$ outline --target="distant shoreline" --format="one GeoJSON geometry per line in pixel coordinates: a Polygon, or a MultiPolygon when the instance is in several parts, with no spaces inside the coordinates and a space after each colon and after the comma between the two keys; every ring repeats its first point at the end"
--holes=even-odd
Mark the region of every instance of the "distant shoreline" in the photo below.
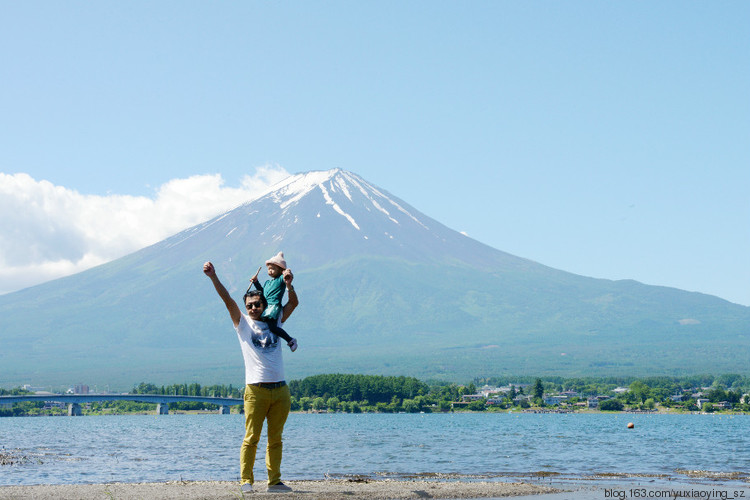
{"type": "MultiPolygon", "coordinates": [[[[653,411],[604,411],[587,409],[583,410],[564,411],[549,409],[532,409],[523,410],[487,410],[483,411],[463,410],[448,412],[429,412],[415,413],[399,412],[395,414],[428,414],[432,415],[449,414],[457,415],[464,414],[555,414],[578,415],[695,415],[733,416],[750,415],[750,412],[742,411],[725,411],[712,413],[697,411],[676,410],[660,408],[653,411]]],[[[154,411],[136,411],[132,412],[119,412],[93,413],[83,412],[82,417],[97,416],[151,416],[155,415],[154,411]]],[[[309,411],[291,411],[290,414],[334,414],[353,415],[376,414],[394,414],[390,412],[372,412],[352,413],[340,411],[333,412],[308,410],[309,411]]],[[[208,410],[170,410],[168,415],[218,415],[218,411],[208,410]]],[[[54,414],[21,415],[9,416],[0,416],[1,418],[69,417],[67,414],[54,414]]],[[[240,413],[234,411],[229,414],[236,415],[240,413]]]]}

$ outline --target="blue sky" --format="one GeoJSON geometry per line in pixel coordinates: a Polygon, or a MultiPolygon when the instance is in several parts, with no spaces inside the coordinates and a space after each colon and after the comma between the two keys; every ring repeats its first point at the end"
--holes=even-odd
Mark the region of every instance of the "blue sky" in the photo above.
{"type": "Polygon", "coordinates": [[[290,173],[336,168],[353,171],[450,227],[501,250],[582,275],[644,282],[706,293],[750,306],[750,2],[657,2],[388,2],[18,2],[0,0],[0,292],[7,292],[115,258],[208,217],[290,173]]]}

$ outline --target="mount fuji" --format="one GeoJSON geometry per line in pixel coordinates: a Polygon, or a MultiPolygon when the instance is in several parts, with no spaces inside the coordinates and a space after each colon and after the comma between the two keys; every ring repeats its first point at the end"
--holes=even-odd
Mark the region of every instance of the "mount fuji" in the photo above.
{"type": "Polygon", "coordinates": [[[242,384],[242,359],[228,314],[201,268],[210,259],[231,295],[239,301],[257,267],[281,250],[294,274],[300,305],[285,327],[301,344],[296,353],[284,352],[287,377],[296,378],[317,373],[347,372],[404,375],[462,381],[478,376],[509,375],[673,375],[693,373],[746,372],[750,351],[750,309],[712,296],[627,281],[614,281],[578,276],[496,250],[440,224],[393,195],[350,172],[337,169],[292,175],[261,197],[132,254],[84,272],[0,297],[0,384],[66,385],[79,382],[127,389],[138,382],[171,383],[187,381],[242,384]]]}

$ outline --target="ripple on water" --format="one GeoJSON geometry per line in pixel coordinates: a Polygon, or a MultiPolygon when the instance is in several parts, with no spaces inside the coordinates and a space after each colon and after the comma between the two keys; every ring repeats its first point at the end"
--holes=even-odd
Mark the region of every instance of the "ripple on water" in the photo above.
{"type": "MultiPolygon", "coordinates": [[[[750,470],[750,417],[715,419],[697,415],[658,415],[644,416],[463,414],[441,415],[319,415],[291,414],[284,433],[284,475],[290,479],[321,479],[325,473],[374,475],[378,471],[391,470],[387,474],[431,474],[460,475],[485,469],[490,477],[507,478],[538,471],[569,477],[645,477],[707,481],[750,481],[743,471],[750,470]],[[636,422],[636,432],[628,431],[624,425],[631,420],[636,422]]],[[[146,416],[16,419],[4,419],[0,432],[1,454],[16,450],[26,458],[17,465],[0,467],[0,484],[130,481],[163,481],[180,479],[233,480],[237,478],[239,446],[244,432],[242,415],[181,415],[160,417],[146,416]]],[[[263,456],[265,435],[261,437],[256,472],[264,475],[263,456]]]]}

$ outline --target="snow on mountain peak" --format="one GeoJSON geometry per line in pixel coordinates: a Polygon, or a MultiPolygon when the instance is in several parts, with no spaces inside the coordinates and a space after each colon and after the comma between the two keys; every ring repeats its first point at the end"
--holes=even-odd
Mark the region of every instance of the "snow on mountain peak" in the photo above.
{"type": "Polygon", "coordinates": [[[272,194],[276,202],[280,203],[282,209],[298,201],[310,192],[319,187],[332,178],[341,170],[338,169],[324,171],[316,171],[300,174],[296,174],[281,182],[272,194]]]}
{"type": "Polygon", "coordinates": [[[397,215],[404,215],[427,230],[426,225],[401,205],[386,194],[357,175],[338,168],[325,171],[315,171],[293,175],[273,187],[272,192],[267,195],[284,210],[294,205],[309,194],[319,191],[326,205],[331,207],[334,212],[343,217],[357,230],[362,230],[354,216],[352,210],[355,206],[364,204],[364,208],[369,211],[372,209],[383,214],[393,223],[400,225],[397,215]],[[359,200],[354,201],[357,194],[362,195],[359,200]]]}

